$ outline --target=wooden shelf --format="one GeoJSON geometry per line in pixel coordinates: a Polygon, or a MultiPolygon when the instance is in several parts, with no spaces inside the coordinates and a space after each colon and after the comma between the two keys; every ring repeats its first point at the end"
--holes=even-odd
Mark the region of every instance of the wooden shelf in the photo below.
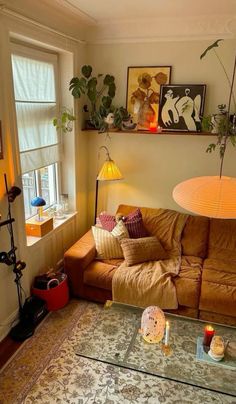
{"type": "MultiPolygon", "coordinates": [[[[216,136],[218,135],[214,133],[204,132],[198,132],[178,131],[167,131],[165,130],[161,132],[156,132],[140,130],[129,130],[131,131],[125,130],[127,131],[119,130],[111,130],[107,132],[109,133],[121,134],[123,133],[128,134],[135,134],[154,135],[161,135],[159,136],[173,135],[196,136],[216,136]]],[[[93,131],[99,132],[95,129],[82,129],[82,131],[91,132],[95,132],[93,131]]]]}

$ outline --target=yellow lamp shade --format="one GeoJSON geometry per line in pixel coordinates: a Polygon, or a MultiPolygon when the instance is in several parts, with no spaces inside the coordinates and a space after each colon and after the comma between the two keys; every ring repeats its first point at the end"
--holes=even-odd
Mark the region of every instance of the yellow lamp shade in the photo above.
{"type": "Polygon", "coordinates": [[[119,169],[116,165],[113,160],[109,159],[105,161],[98,175],[97,180],[102,181],[118,180],[123,179],[122,175],[119,169]]]}
{"type": "Polygon", "coordinates": [[[173,198],[180,206],[191,212],[204,216],[215,218],[231,219],[236,218],[236,178],[234,178],[223,176],[221,178],[218,176],[205,176],[203,177],[198,177],[187,180],[177,185],[173,191],[173,198]]]}

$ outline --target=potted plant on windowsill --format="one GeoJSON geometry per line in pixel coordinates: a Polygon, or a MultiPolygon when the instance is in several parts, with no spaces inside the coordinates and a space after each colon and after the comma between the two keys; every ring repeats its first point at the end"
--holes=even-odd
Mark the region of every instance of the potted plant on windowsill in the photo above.
{"type": "Polygon", "coordinates": [[[226,77],[230,89],[229,94],[228,105],[222,104],[218,105],[219,113],[217,114],[204,116],[202,120],[202,129],[212,133],[217,133],[217,141],[208,145],[206,152],[210,153],[217,149],[219,150],[220,160],[221,161],[220,168],[220,178],[222,174],[223,165],[226,148],[229,142],[235,147],[236,145],[236,104],[235,97],[233,91],[235,78],[236,68],[236,55],[235,57],[233,71],[231,80],[229,76],[224,65],[215,49],[223,39],[219,39],[212,44],[201,54],[200,59],[202,59],[207,55],[209,51],[213,50],[219,62],[222,67],[226,77]]]}
{"type": "Polygon", "coordinates": [[[128,111],[122,107],[116,107],[112,104],[115,96],[116,90],[115,80],[114,76],[108,74],[104,75],[99,73],[96,77],[92,75],[93,70],[90,65],[84,65],[81,69],[82,77],[74,77],[71,79],[69,89],[75,98],[79,98],[83,95],[86,95],[90,103],[90,107],[84,104],[83,111],[89,114],[89,121],[86,121],[86,128],[90,129],[94,128],[102,132],[109,130],[115,129],[117,130],[122,128],[122,121],[128,119],[129,115],[128,111]]]}

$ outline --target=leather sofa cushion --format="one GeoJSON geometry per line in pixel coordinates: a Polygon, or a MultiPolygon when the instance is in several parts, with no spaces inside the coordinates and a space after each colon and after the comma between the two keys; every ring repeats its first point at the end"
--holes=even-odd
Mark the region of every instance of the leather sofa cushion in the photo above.
{"type": "Polygon", "coordinates": [[[207,254],[208,243],[209,227],[210,220],[206,217],[196,216],[189,215],[184,228],[181,241],[182,247],[182,255],[190,256],[194,256],[198,257],[205,258],[207,254]]]}
{"type": "Polygon", "coordinates": [[[86,285],[92,286],[98,288],[109,290],[112,290],[112,278],[114,274],[114,273],[118,266],[122,261],[123,260],[108,260],[104,261],[94,260],[95,261],[91,262],[85,270],[83,280],[86,285]]]}
{"type": "Polygon", "coordinates": [[[192,308],[198,308],[199,300],[201,279],[202,265],[202,259],[198,257],[187,256],[183,256],[181,260],[181,266],[180,271],[177,277],[173,278],[176,288],[177,293],[177,297],[179,305],[192,308]]]}
{"type": "Polygon", "coordinates": [[[210,223],[209,240],[208,258],[236,261],[236,220],[211,219],[210,223]]]}
{"type": "Polygon", "coordinates": [[[202,282],[200,302],[200,310],[236,317],[236,262],[230,262],[226,260],[206,259],[204,263],[202,278],[202,282]]]}

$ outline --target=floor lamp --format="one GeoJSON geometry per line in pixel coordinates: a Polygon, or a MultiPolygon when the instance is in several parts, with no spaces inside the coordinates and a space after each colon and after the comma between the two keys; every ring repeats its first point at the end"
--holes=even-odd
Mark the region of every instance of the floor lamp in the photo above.
{"type": "Polygon", "coordinates": [[[98,193],[98,185],[99,181],[108,181],[119,180],[123,179],[123,177],[119,169],[115,163],[111,158],[108,150],[106,146],[101,146],[99,150],[100,150],[104,149],[106,153],[106,159],[96,179],[95,201],[95,209],[94,220],[94,224],[96,224],[97,211],[98,193]]]}

